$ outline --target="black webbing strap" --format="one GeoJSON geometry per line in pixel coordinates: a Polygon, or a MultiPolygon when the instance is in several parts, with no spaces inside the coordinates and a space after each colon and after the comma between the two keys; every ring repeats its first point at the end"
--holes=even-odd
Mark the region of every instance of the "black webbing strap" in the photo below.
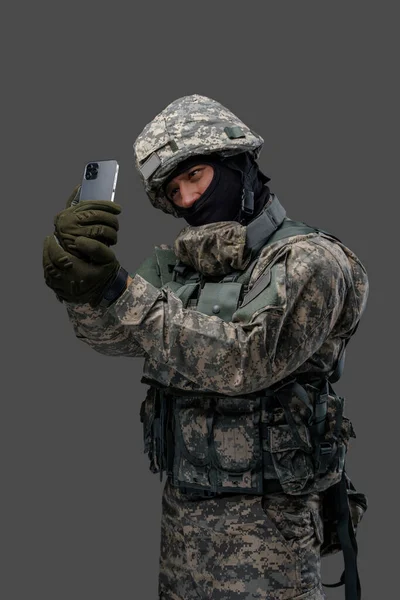
{"type": "Polygon", "coordinates": [[[269,237],[274,233],[284,220],[286,212],[282,205],[280,203],[276,195],[271,194],[273,197],[271,203],[261,212],[259,216],[252,220],[246,227],[246,243],[247,247],[252,249],[253,255],[256,255],[260,249],[264,246],[269,237]]]}
{"type": "Polygon", "coordinates": [[[347,490],[345,471],[343,469],[342,479],[330,489],[330,493],[333,494],[333,505],[335,508],[335,516],[337,520],[337,532],[344,559],[344,571],[339,582],[332,584],[322,584],[326,587],[338,587],[345,584],[345,600],[361,600],[361,588],[357,565],[357,558],[358,548],[353,526],[351,521],[347,490]]]}
{"type": "MultiPolygon", "coordinates": [[[[222,491],[214,492],[208,489],[202,489],[200,486],[196,487],[185,486],[181,485],[177,486],[176,484],[172,483],[175,487],[179,487],[180,492],[186,495],[191,497],[192,499],[199,498],[211,498],[223,496],[235,495],[239,494],[237,490],[233,491],[222,491]]],[[[272,479],[270,480],[264,479],[263,483],[263,487],[262,494],[254,493],[254,495],[261,495],[273,493],[282,493],[282,487],[278,479],[272,479]]]]}
{"type": "Polygon", "coordinates": [[[166,469],[165,460],[165,428],[166,406],[163,390],[157,390],[156,393],[158,395],[159,413],[159,420],[159,455],[158,459],[160,470],[160,482],[163,478],[163,473],[166,469]]]}

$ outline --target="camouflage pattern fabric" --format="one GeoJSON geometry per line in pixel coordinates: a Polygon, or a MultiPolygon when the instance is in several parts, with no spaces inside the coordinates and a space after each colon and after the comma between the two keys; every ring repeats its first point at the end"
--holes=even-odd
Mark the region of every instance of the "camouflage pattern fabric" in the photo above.
{"type": "Polygon", "coordinates": [[[159,598],[165,600],[283,600],[291,599],[324,600],[320,577],[320,546],[322,539],[322,523],[319,496],[315,493],[295,499],[280,493],[261,496],[239,495],[224,495],[211,499],[189,499],[167,481],[163,490],[162,507],[159,598]]]}
{"type": "MultiPolygon", "coordinates": [[[[274,277],[267,305],[260,305],[259,295],[243,309],[239,307],[228,324],[215,316],[209,316],[189,308],[184,309],[179,299],[169,288],[158,288],[148,282],[138,273],[118,300],[107,309],[92,310],[88,305],[68,305],[68,312],[77,337],[101,353],[117,356],[145,356],[144,376],[166,386],[171,386],[187,391],[214,391],[221,394],[234,395],[249,393],[266,388],[288,376],[311,372],[315,375],[327,373],[332,369],[341,349],[341,336],[346,336],[359,320],[364,310],[368,293],[368,281],[365,268],[351,250],[321,234],[307,234],[276,242],[262,251],[252,274],[249,290],[266,269],[273,265],[274,277]]],[[[226,262],[221,244],[218,264],[226,262]]],[[[201,269],[201,255],[195,259],[201,269]]]]}
{"type": "Polygon", "coordinates": [[[247,151],[257,158],[263,146],[264,139],[252,131],[235,115],[217,101],[200,95],[196,94],[179,98],[170,104],[145,127],[138,137],[134,145],[135,163],[142,177],[145,189],[153,205],[167,213],[179,217],[173,205],[165,196],[162,187],[168,177],[180,162],[194,155],[215,153],[226,157],[247,151]],[[149,177],[144,176],[146,169],[142,166],[149,160],[154,160],[156,167],[149,177]],[[237,137],[232,137],[232,129],[237,137]]]}
{"type": "Polygon", "coordinates": [[[186,227],[178,235],[174,243],[174,251],[179,260],[205,275],[213,276],[227,274],[234,270],[244,270],[251,259],[251,255],[246,248],[246,227],[237,222],[218,222],[196,227],[186,227]]]}
{"type": "MultiPolygon", "coordinates": [[[[307,234],[276,242],[262,251],[252,274],[249,290],[268,268],[274,269],[273,285],[267,304],[260,303],[260,294],[248,305],[237,310],[230,323],[184,307],[178,297],[154,278],[152,285],[137,273],[122,296],[107,309],[93,309],[86,305],[68,305],[68,312],[78,338],[103,355],[145,357],[144,376],[163,385],[190,391],[211,391],[230,396],[253,392],[270,386],[286,377],[302,373],[327,373],[333,368],[341,347],[341,337],[349,333],[363,314],[368,294],[368,280],[364,267],[352,251],[322,234],[307,234]]],[[[260,496],[226,496],[221,498],[191,501],[167,482],[163,497],[162,538],[160,565],[160,598],[167,600],[257,598],[322,600],[324,596],[320,585],[320,544],[322,540],[317,494],[294,495],[275,494],[260,505],[260,496]]],[[[210,274],[212,268],[209,258],[201,254],[195,255],[198,244],[190,244],[191,263],[210,274]]],[[[216,265],[228,264],[221,243],[216,265]]],[[[198,240],[199,228],[192,235],[198,240]]],[[[200,241],[207,248],[208,240],[200,241]]]]}

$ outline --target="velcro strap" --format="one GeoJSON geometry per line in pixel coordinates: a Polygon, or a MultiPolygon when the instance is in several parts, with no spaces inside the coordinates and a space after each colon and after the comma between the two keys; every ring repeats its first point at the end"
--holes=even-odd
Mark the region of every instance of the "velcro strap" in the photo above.
{"type": "Polygon", "coordinates": [[[148,180],[151,176],[158,168],[161,164],[161,160],[155,151],[139,166],[139,170],[145,180],[148,180]]]}
{"type": "Polygon", "coordinates": [[[126,289],[128,276],[128,272],[121,266],[120,267],[117,274],[111,283],[107,286],[103,292],[102,298],[100,302],[100,306],[107,307],[115,301],[122,293],[126,289]]]}

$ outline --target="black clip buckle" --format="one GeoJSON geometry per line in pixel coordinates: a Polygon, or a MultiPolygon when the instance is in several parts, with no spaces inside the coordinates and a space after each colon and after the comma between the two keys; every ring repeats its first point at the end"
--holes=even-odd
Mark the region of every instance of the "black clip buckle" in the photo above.
{"type": "Polygon", "coordinates": [[[323,456],[330,454],[332,451],[332,444],[329,442],[322,442],[319,446],[320,450],[319,451],[320,455],[324,455],[323,456]]]}

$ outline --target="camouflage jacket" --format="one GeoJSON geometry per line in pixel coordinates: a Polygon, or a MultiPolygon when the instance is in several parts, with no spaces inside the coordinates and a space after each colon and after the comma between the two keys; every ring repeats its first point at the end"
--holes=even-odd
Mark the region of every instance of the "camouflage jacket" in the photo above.
{"type": "MultiPolygon", "coordinates": [[[[264,303],[262,294],[255,294],[245,312],[238,307],[230,322],[184,307],[181,301],[168,286],[163,286],[157,269],[146,269],[147,281],[141,274],[144,269],[139,268],[126,290],[110,307],[93,309],[88,305],[67,305],[67,310],[77,337],[99,352],[107,355],[145,357],[144,376],[162,385],[190,391],[206,391],[231,396],[247,394],[266,388],[289,376],[307,373],[324,375],[331,372],[339,355],[343,340],[351,335],[364,310],[368,294],[368,280],[365,268],[355,254],[343,244],[322,233],[310,233],[281,240],[263,248],[251,276],[249,291],[254,287],[268,267],[274,270],[270,285],[275,288],[264,303]]],[[[246,228],[238,223],[216,223],[199,227],[185,227],[173,245],[176,257],[197,269],[205,278],[217,278],[233,269],[245,269],[249,259],[246,253],[246,228]]],[[[145,264],[156,264],[151,256],[145,264]]]]}

